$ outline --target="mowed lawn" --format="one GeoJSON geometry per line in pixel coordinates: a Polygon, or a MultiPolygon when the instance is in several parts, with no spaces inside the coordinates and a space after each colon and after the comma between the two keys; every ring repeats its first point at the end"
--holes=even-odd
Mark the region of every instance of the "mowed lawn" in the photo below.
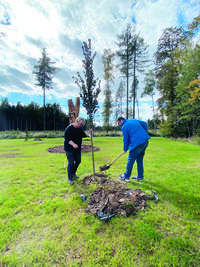
{"type": "MultiPolygon", "coordinates": [[[[93,174],[91,152],[82,154],[82,162],[77,173],[80,177],[73,186],[68,184],[66,172],[64,168],[65,154],[49,153],[47,148],[62,145],[64,139],[20,140],[0,140],[0,266],[123,266],[200,266],[200,146],[182,142],[157,137],[150,140],[144,160],[145,170],[144,182],[130,181],[126,187],[156,191],[159,198],[157,202],[149,201],[150,208],[141,210],[135,215],[128,218],[117,215],[108,221],[101,221],[93,215],[85,212],[88,203],[80,199],[80,194],[86,194],[88,198],[97,185],[83,185],[81,181],[84,177],[93,174]]],[[[109,163],[122,152],[122,137],[94,137],[94,145],[100,147],[100,151],[94,153],[96,172],[99,172],[99,166],[109,163]]],[[[119,158],[106,173],[114,180],[119,180],[119,174],[124,174],[128,153],[119,158]]],[[[90,139],[86,139],[83,144],[91,144],[90,139]]],[[[133,175],[136,175],[136,166],[134,166],[133,175]]]]}

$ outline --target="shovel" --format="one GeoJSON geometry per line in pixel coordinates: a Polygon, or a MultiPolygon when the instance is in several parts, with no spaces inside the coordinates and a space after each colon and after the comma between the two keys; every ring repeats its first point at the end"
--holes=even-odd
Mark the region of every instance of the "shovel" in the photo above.
{"type": "Polygon", "coordinates": [[[100,171],[104,171],[110,168],[111,165],[120,157],[127,152],[123,151],[120,155],[115,158],[109,165],[107,164],[104,165],[99,167],[100,171]]]}

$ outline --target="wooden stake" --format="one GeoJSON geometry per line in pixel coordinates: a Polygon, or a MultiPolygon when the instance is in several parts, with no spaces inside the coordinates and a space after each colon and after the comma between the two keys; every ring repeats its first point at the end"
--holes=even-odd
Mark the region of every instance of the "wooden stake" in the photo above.
{"type": "Polygon", "coordinates": [[[92,153],[93,167],[93,173],[95,179],[95,169],[94,160],[94,156],[93,143],[93,135],[91,131],[91,141],[92,153]]]}

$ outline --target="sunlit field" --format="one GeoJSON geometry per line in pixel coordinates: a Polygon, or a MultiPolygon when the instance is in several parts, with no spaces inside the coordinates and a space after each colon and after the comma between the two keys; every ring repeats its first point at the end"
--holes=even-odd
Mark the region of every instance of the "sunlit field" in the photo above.
{"type": "MultiPolygon", "coordinates": [[[[189,143],[154,137],[150,141],[144,160],[145,170],[144,182],[131,180],[126,187],[156,191],[159,201],[148,201],[150,207],[139,211],[138,213],[127,218],[120,215],[116,215],[107,221],[100,221],[98,217],[84,212],[88,204],[81,199],[80,194],[85,194],[89,197],[93,190],[97,188],[97,184],[83,185],[82,181],[85,176],[93,174],[92,153],[82,153],[82,162],[77,173],[79,177],[72,186],[68,184],[66,170],[64,168],[65,154],[49,153],[47,148],[63,145],[63,138],[39,139],[20,139],[0,140],[0,266],[154,266],[199,266],[200,258],[200,229],[199,225],[200,213],[200,160],[200,147],[189,143]]],[[[122,137],[94,137],[94,146],[100,147],[100,151],[94,152],[95,164],[95,171],[99,173],[99,166],[110,162],[122,152],[122,137]]],[[[118,159],[106,172],[112,179],[117,181],[120,174],[124,174],[128,153],[118,159]]],[[[89,137],[83,144],[91,144],[89,137]]],[[[134,166],[133,175],[136,175],[136,166],[134,166]]]]}

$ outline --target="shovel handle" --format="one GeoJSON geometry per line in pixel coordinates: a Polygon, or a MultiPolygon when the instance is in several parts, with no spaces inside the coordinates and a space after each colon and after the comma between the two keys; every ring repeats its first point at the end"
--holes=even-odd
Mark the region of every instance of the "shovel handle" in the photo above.
{"type": "Polygon", "coordinates": [[[123,151],[120,155],[115,158],[109,165],[110,166],[120,157],[127,152],[123,151]]]}

